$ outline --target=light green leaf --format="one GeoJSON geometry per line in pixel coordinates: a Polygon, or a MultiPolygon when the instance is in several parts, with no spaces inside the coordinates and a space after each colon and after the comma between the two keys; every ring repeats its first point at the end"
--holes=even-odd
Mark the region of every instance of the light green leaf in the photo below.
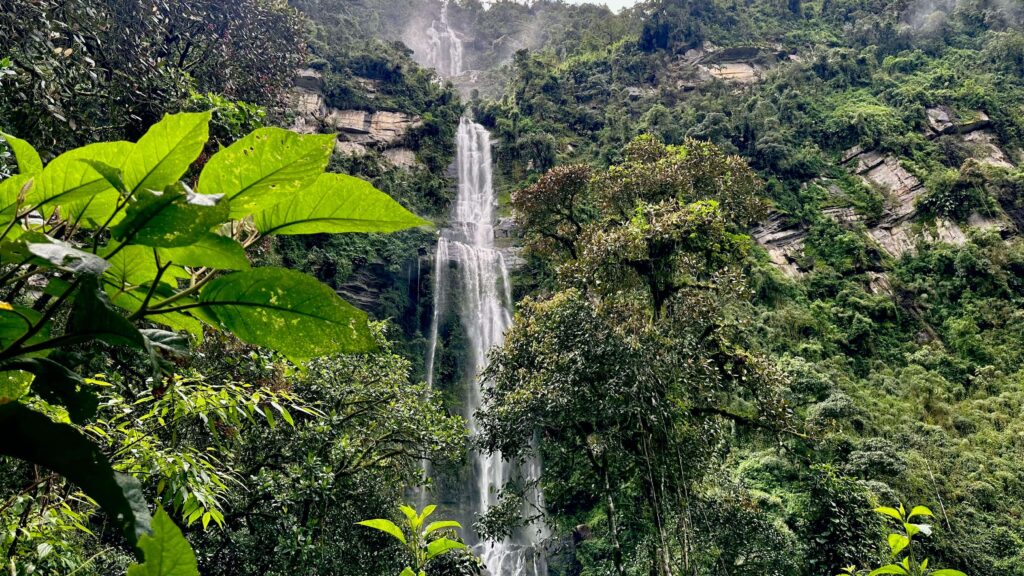
{"type": "Polygon", "coordinates": [[[892,564],[885,566],[881,567],[869,573],[868,576],[874,576],[886,574],[895,574],[904,575],[909,573],[901,566],[896,564],[892,564]]]}
{"type": "Polygon", "coordinates": [[[910,539],[903,535],[897,534],[888,534],[888,542],[892,557],[897,555],[910,544],[910,539]]]}
{"type": "Polygon", "coordinates": [[[80,160],[91,167],[104,178],[108,184],[120,193],[127,196],[127,190],[123,180],[123,176],[122,172],[119,168],[98,160],[90,159],[80,160]]]}
{"type": "MultiPolygon", "coordinates": [[[[113,194],[114,205],[120,196],[106,179],[84,160],[100,162],[116,168],[120,167],[135,145],[129,142],[117,141],[92,144],[72,150],[60,155],[47,165],[39,176],[34,188],[27,197],[27,203],[32,206],[43,205],[57,205],[66,206],[80,201],[84,207],[87,200],[108,191],[113,194]]],[[[52,210],[43,213],[48,216],[52,210]]]]}
{"type": "Polygon", "coordinates": [[[164,261],[191,267],[205,267],[222,270],[248,270],[251,266],[243,246],[234,239],[210,232],[204,235],[190,245],[176,248],[161,248],[158,253],[164,261]]]}
{"type": "Polygon", "coordinates": [[[879,507],[874,510],[874,512],[889,516],[901,522],[903,521],[903,517],[898,510],[890,507],[879,507]]]}
{"type": "Polygon", "coordinates": [[[405,567],[399,576],[417,576],[414,570],[410,567],[405,567]]]}
{"type": "Polygon", "coordinates": [[[16,401],[25,395],[28,391],[34,377],[32,374],[19,370],[5,370],[0,373],[0,406],[12,402],[16,401]]]}
{"type": "Polygon", "coordinates": [[[415,509],[407,505],[400,505],[400,509],[410,522],[418,518],[418,514],[415,509]]]}
{"type": "Polygon", "coordinates": [[[364,180],[341,174],[322,174],[313,185],[298,191],[287,200],[256,214],[254,220],[257,229],[264,234],[290,235],[323,233],[390,232],[430,224],[407,210],[386,194],[378,190],[364,180]]]}
{"type": "Polygon", "coordinates": [[[127,209],[124,220],[111,230],[113,236],[120,241],[147,246],[169,248],[188,246],[209,234],[212,228],[228,220],[228,207],[215,198],[195,196],[190,197],[180,192],[168,190],[159,194],[148,191],[141,191],[136,195],[137,201],[130,203],[127,209]]]}
{"type": "Polygon", "coordinates": [[[120,166],[123,171],[125,187],[131,192],[143,190],[159,191],[172,184],[178,182],[202,151],[208,139],[208,125],[211,118],[211,111],[200,113],[184,113],[167,115],[158,123],[152,126],[133,148],[120,166]]]}
{"type": "Polygon", "coordinates": [[[314,183],[326,168],[334,147],[335,135],[301,135],[278,128],[261,128],[215,154],[204,167],[199,179],[198,190],[205,194],[223,194],[231,203],[231,218],[241,218],[283,201],[290,201],[293,193],[314,183]]]}
{"type": "Polygon", "coordinates": [[[924,506],[915,506],[908,515],[908,519],[917,516],[927,516],[934,517],[934,515],[930,509],[924,506]]]}
{"type": "Polygon", "coordinates": [[[162,508],[157,510],[152,521],[152,534],[141,536],[138,546],[144,555],[144,563],[130,566],[126,576],[199,576],[197,561],[195,555],[181,531],[166,512],[162,508]]]}
{"type": "Polygon", "coordinates": [[[37,151],[26,141],[0,131],[0,137],[2,137],[13,152],[17,162],[19,173],[23,175],[29,175],[36,174],[42,171],[43,167],[42,161],[37,151]]]}
{"type": "Polygon", "coordinates": [[[311,277],[291,270],[275,268],[258,268],[252,270],[232,273],[214,280],[201,291],[199,299],[206,307],[207,312],[228,330],[244,341],[278,351],[293,359],[300,360],[337,353],[367,352],[375,348],[375,343],[368,327],[366,314],[339,298],[333,290],[311,277]]]}
{"type": "Polygon", "coordinates": [[[357,524],[378,530],[386,533],[397,539],[405,545],[407,542],[405,536],[401,530],[391,521],[384,519],[374,519],[357,522],[357,524]]]}
{"type": "Polygon", "coordinates": [[[950,569],[940,569],[929,573],[929,576],[966,576],[966,574],[958,570],[950,569]]]}
{"type": "Polygon", "coordinates": [[[21,199],[31,194],[33,190],[37,185],[38,176],[18,174],[10,177],[0,182],[0,216],[4,216],[4,225],[17,214],[21,199]]]}
{"type": "Polygon", "coordinates": [[[418,517],[417,528],[421,525],[426,518],[433,514],[437,507],[436,505],[427,505],[418,517]]]}
{"type": "Polygon", "coordinates": [[[436,521],[429,524],[424,531],[424,535],[430,534],[438,530],[450,528],[462,528],[461,524],[456,521],[452,521],[436,521]]]}
{"type": "Polygon", "coordinates": [[[432,559],[448,551],[456,549],[462,549],[466,548],[466,544],[445,538],[440,538],[429,543],[427,547],[427,558],[432,559]]]}
{"type": "MultiPolygon", "coordinates": [[[[158,268],[156,259],[153,253],[153,248],[145,246],[133,245],[125,246],[119,250],[117,245],[110,245],[99,252],[111,265],[105,272],[104,277],[108,284],[112,284],[122,291],[128,291],[149,285],[156,276],[158,268]]],[[[166,270],[161,278],[161,282],[169,286],[177,287],[177,280],[191,278],[189,274],[180,267],[172,266],[166,270]]]]}

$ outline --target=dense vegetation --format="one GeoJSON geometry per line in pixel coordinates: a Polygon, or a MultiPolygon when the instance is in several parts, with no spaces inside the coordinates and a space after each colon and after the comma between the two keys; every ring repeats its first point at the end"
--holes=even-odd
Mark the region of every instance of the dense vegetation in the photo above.
{"type": "MultiPolygon", "coordinates": [[[[1024,7],[1011,0],[648,0],[622,12],[552,0],[449,3],[448,18],[463,35],[467,73],[453,83],[439,78],[413,50],[442,8],[439,0],[382,0],[13,0],[0,13],[0,323],[0,557],[10,575],[108,575],[196,575],[406,574],[471,575],[478,569],[466,553],[428,555],[457,546],[452,523],[430,524],[402,503],[421,482],[422,462],[456,466],[472,444],[447,392],[421,385],[430,315],[429,257],[436,234],[411,212],[442,224],[451,204],[455,129],[466,110],[492,131],[502,215],[515,215],[526,262],[514,275],[517,321],[491,360],[480,444],[512,458],[541,453],[552,573],[560,576],[709,574],[824,576],[873,573],[1024,574],[1024,372],[1024,199],[1024,7]],[[358,154],[332,152],[336,136],[284,132],[297,116],[292,80],[299,69],[316,80],[326,110],[400,114],[416,120],[395,145],[414,153],[412,165],[389,164],[382,144],[358,154]],[[247,184],[245,174],[267,174],[278,162],[293,172],[279,181],[247,184]],[[153,557],[170,552],[186,559],[179,572],[161,571],[153,557]],[[872,179],[864,164],[884,161],[900,183],[872,179]],[[799,240],[781,252],[771,235],[780,230],[799,240]],[[368,199],[366,213],[338,200],[346,195],[368,199]]],[[[519,506],[498,506],[476,528],[499,538],[524,521],[519,506]]],[[[442,370],[458,370],[459,334],[449,334],[442,370]]],[[[529,487],[510,484],[501,502],[512,502],[529,487]]]]}

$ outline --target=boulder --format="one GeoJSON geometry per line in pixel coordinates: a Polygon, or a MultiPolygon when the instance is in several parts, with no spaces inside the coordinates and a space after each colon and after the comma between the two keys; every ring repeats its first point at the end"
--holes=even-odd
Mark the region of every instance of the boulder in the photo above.
{"type": "Polygon", "coordinates": [[[952,112],[946,105],[933,108],[927,108],[926,115],[930,129],[936,134],[948,134],[954,132],[956,127],[952,120],[952,112]]]}
{"type": "Polygon", "coordinates": [[[743,84],[757,83],[760,79],[761,68],[751,63],[739,62],[730,62],[719,64],[711,64],[700,68],[713,77],[728,82],[743,84]]]}
{"type": "Polygon", "coordinates": [[[964,134],[991,127],[991,120],[985,112],[977,110],[958,115],[948,106],[938,106],[926,109],[926,115],[930,132],[928,136],[933,138],[940,135],[953,134],[959,133],[964,134]]]}
{"type": "Polygon", "coordinates": [[[336,153],[348,156],[363,156],[369,153],[369,149],[364,145],[357,143],[340,140],[336,142],[335,149],[336,153]]]}

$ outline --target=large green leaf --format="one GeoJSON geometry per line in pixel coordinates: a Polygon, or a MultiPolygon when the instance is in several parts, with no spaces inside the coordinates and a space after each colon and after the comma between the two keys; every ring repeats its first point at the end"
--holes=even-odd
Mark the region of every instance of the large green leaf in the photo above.
{"type": "Polygon", "coordinates": [[[5,226],[16,214],[19,210],[20,199],[25,196],[31,193],[36,184],[37,177],[30,175],[23,175],[19,174],[10,177],[0,182],[0,216],[5,217],[3,222],[5,226]]]}
{"type": "MultiPolygon", "coordinates": [[[[0,303],[0,350],[5,350],[29,331],[42,317],[40,313],[32,309],[19,306],[14,306],[4,303],[0,303]]],[[[36,344],[48,338],[49,334],[49,329],[48,325],[27,340],[26,345],[36,344]]]]}
{"type": "Polygon", "coordinates": [[[302,135],[278,128],[263,128],[257,130],[214,155],[205,166],[199,178],[198,189],[203,194],[223,194],[231,201],[231,218],[241,218],[276,203],[290,199],[291,194],[314,183],[319,175],[324,172],[334,147],[335,135],[302,135]]]}
{"type": "Polygon", "coordinates": [[[265,234],[293,235],[300,234],[367,232],[391,232],[428,224],[428,222],[412,214],[386,194],[378,190],[366,181],[350,176],[339,174],[322,174],[313,185],[298,191],[285,202],[280,203],[255,215],[255,224],[258,230],[265,234]]]}
{"type": "Polygon", "coordinates": [[[444,538],[440,538],[429,543],[427,547],[427,558],[432,559],[448,551],[456,549],[462,549],[466,548],[466,545],[460,542],[444,538]]]}
{"type": "Polygon", "coordinates": [[[127,572],[127,576],[199,576],[197,561],[194,553],[181,531],[166,512],[160,507],[152,519],[152,534],[143,535],[139,540],[138,546],[144,555],[144,564],[132,565],[127,572]]]}
{"type": "Polygon", "coordinates": [[[88,439],[71,425],[58,423],[18,402],[13,402],[0,406],[0,454],[22,459],[43,467],[63,476],[80,488],[106,511],[112,521],[133,543],[150,530],[150,515],[139,482],[131,477],[115,472],[106,456],[88,439]]]}
{"type": "Polygon", "coordinates": [[[162,260],[190,267],[205,267],[222,270],[245,270],[251,267],[243,246],[233,239],[214,233],[207,233],[190,245],[177,248],[163,248],[158,251],[162,260]]]}
{"type": "Polygon", "coordinates": [[[43,205],[65,205],[89,199],[106,192],[112,193],[115,203],[119,195],[103,175],[83,159],[102,163],[115,167],[120,167],[135,145],[129,142],[117,141],[92,144],[66,152],[57,157],[46,166],[37,179],[36,185],[27,197],[27,203],[32,206],[43,205]]]}
{"type": "MultiPolygon", "coordinates": [[[[116,286],[118,290],[127,291],[146,287],[151,284],[158,271],[157,262],[153,247],[130,245],[120,248],[112,244],[99,252],[109,262],[110,266],[104,273],[104,278],[109,285],[116,286]]],[[[185,279],[190,278],[190,274],[180,267],[171,265],[162,275],[160,281],[168,286],[177,287],[179,279],[185,279]]],[[[162,265],[170,261],[162,257],[162,265]]]]}
{"type": "Polygon", "coordinates": [[[254,270],[233,273],[214,280],[203,289],[199,299],[220,324],[244,341],[276,350],[295,360],[302,360],[341,352],[364,352],[374,349],[375,345],[367,324],[366,315],[340,298],[328,287],[311,277],[294,271],[276,268],[259,268],[254,270]]]}
{"type": "Polygon", "coordinates": [[[86,341],[96,339],[111,344],[128,346],[145,349],[146,343],[144,338],[137,328],[126,318],[112,308],[106,293],[101,290],[96,278],[86,278],[75,296],[69,320],[68,333],[86,341]]]}
{"type": "Polygon", "coordinates": [[[404,544],[407,543],[405,535],[399,527],[389,520],[383,519],[374,519],[357,522],[356,524],[375,529],[388,534],[397,539],[404,544]]]}
{"type": "Polygon", "coordinates": [[[18,166],[19,174],[28,175],[39,173],[43,168],[42,160],[36,150],[26,141],[0,131],[0,136],[4,139],[13,152],[18,166]]]}
{"type": "Polygon", "coordinates": [[[120,166],[126,188],[133,193],[143,189],[159,191],[172,184],[178,182],[202,151],[208,139],[208,127],[211,116],[211,112],[168,114],[160,122],[152,126],[133,148],[120,166]]]}
{"type": "Polygon", "coordinates": [[[438,530],[453,528],[463,528],[459,522],[450,520],[448,521],[439,521],[433,522],[426,527],[423,533],[426,534],[430,534],[438,530]]]}
{"type": "Polygon", "coordinates": [[[147,246],[169,248],[188,246],[207,235],[212,228],[226,221],[229,213],[227,205],[219,201],[218,197],[191,195],[169,190],[159,194],[144,190],[137,193],[137,200],[128,205],[124,219],[110,231],[118,241],[147,246]]]}

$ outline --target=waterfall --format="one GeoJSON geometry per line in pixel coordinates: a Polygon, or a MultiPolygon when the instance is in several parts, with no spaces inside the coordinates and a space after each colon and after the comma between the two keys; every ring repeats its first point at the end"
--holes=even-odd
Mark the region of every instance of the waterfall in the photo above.
{"type": "MultiPolygon", "coordinates": [[[[479,378],[491,349],[502,344],[505,332],[512,323],[512,301],[509,274],[502,254],[494,245],[494,211],[497,203],[492,180],[491,136],[484,127],[464,116],[458,128],[456,162],[458,188],[449,226],[442,231],[437,244],[433,269],[434,306],[428,344],[426,374],[428,385],[435,387],[438,376],[437,361],[440,332],[448,308],[453,308],[465,337],[463,369],[467,381],[454,383],[464,392],[462,407],[471,435],[476,438],[481,432],[475,413],[481,408],[484,390],[489,383],[479,378]]],[[[472,522],[497,502],[497,495],[508,481],[517,480],[533,486],[540,473],[540,462],[534,457],[522,462],[506,462],[499,453],[487,453],[473,449],[470,454],[468,469],[459,477],[461,485],[452,487],[443,495],[453,514],[464,521],[466,540],[483,560],[491,576],[547,576],[546,559],[538,543],[548,536],[542,521],[520,529],[501,542],[482,541],[472,528],[472,522]]],[[[425,59],[443,77],[457,77],[463,70],[463,48],[459,36],[451,29],[446,5],[427,33],[429,44],[425,59]]],[[[544,507],[539,490],[530,489],[523,512],[534,516],[544,507]]]]}
{"type": "MultiPolygon", "coordinates": [[[[496,200],[493,188],[490,133],[482,126],[464,117],[459,124],[456,159],[458,190],[449,226],[441,232],[436,251],[434,270],[434,309],[427,363],[428,381],[433,386],[439,329],[446,303],[454,303],[467,343],[464,371],[468,379],[465,383],[464,412],[472,436],[477,437],[481,431],[475,414],[482,404],[482,392],[488,384],[477,377],[485,367],[488,351],[502,343],[505,332],[511,324],[511,292],[508,272],[502,253],[495,248],[493,224],[496,200]]],[[[516,479],[531,483],[539,477],[539,462],[531,458],[522,463],[506,462],[500,454],[473,450],[470,455],[470,486],[464,487],[458,500],[462,517],[468,521],[485,512],[496,503],[498,493],[509,480],[516,479]]],[[[544,525],[538,524],[518,530],[513,536],[500,542],[484,542],[468,529],[467,538],[484,562],[491,576],[545,576],[547,572],[544,555],[537,545],[544,532],[544,525]]],[[[530,514],[535,515],[542,506],[540,494],[533,489],[528,495],[530,514]]]]}
{"type": "Polygon", "coordinates": [[[427,32],[428,49],[427,58],[427,66],[433,68],[443,77],[456,77],[463,71],[463,46],[461,41],[450,26],[448,18],[448,8],[446,3],[441,13],[439,20],[434,20],[427,32]]]}

